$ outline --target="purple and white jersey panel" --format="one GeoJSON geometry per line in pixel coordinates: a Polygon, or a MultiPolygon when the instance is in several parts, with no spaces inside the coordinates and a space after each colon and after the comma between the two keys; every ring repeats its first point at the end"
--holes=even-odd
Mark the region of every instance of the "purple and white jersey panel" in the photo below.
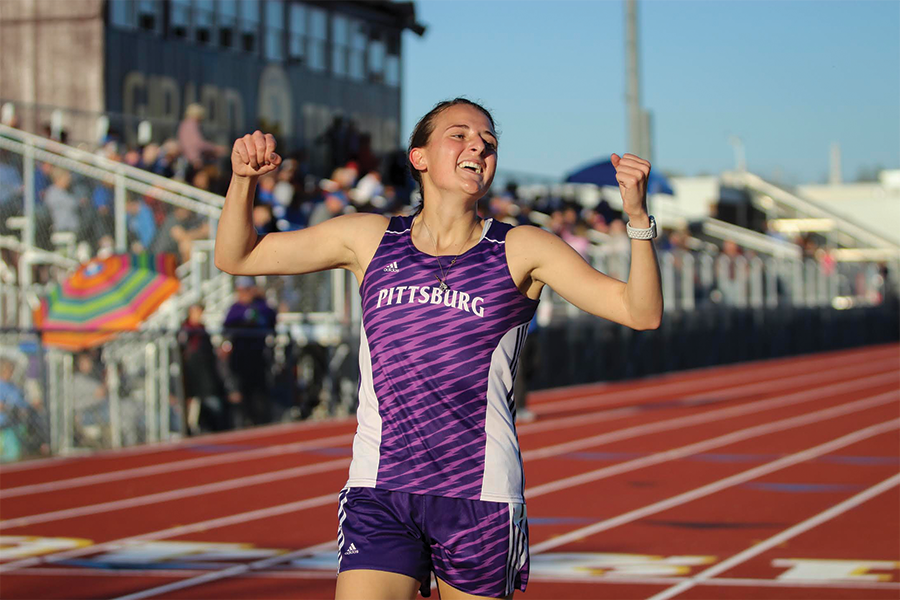
{"type": "MultiPolygon", "coordinates": [[[[524,503],[524,477],[514,421],[513,385],[517,360],[538,301],[527,298],[517,289],[508,270],[504,241],[511,226],[488,219],[479,243],[461,255],[446,277],[450,290],[440,291],[437,276],[441,273],[437,259],[416,249],[409,235],[413,217],[393,217],[365,275],[361,290],[363,313],[360,344],[360,405],[348,485],[477,500],[524,503]]],[[[445,273],[452,258],[441,257],[445,273]]]]}

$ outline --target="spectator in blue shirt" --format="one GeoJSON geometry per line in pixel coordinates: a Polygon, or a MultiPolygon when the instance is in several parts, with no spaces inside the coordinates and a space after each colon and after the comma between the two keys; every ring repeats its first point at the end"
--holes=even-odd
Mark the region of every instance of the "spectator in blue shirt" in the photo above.
{"type": "Polygon", "coordinates": [[[139,252],[148,251],[156,235],[156,225],[152,211],[139,197],[131,196],[126,203],[126,223],[130,236],[139,247],[133,249],[139,252]]]}
{"type": "Polygon", "coordinates": [[[14,363],[7,359],[0,359],[0,462],[16,461],[22,456],[22,441],[21,437],[26,423],[27,413],[29,408],[22,392],[12,381],[15,368],[14,363]]]}

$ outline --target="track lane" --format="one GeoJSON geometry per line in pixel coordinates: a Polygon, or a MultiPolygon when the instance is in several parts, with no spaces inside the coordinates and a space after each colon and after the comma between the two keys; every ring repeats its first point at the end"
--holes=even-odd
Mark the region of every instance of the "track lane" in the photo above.
{"type": "MultiPolygon", "coordinates": [[[[158,494],[168,489],[176,489],[183,486],[178,478],[166,472],[129,481],[127,485],[121,485],[118,481],[94,485],[87,489],[83,489],[75,496],[46,492],[4,499],[4,517],[20,518],[63,509],[75,505],[85,507],[99,503],[105,506],[118,499],[122,505],[125,499],[134,498],[136,503],[143,494],[158,494]]],[[[319,473],[314,464],[331,463],[336,470],[345,469],[347,465],[339,460],[326,460],[330,456],[349,456],[350,448],[339,444],[343,441],[349,441],[350,436],[334,436],[290,445],[291,450],[306,449],[305,453],[295,452],[285,453],[283,448],[271,447],[249,452],[266,460],[220,465],[192,474],[194,487],[201,487],[204,483],[213,488],[216,481],[221,481],[223,489],[230,486],[226,481],[239,478],[243,469],[270,472],[274,478],[279,470],[295,470],[298,465],[310,465],[309,473],[319,473]]],[[[669,410],[655,410],[651,416],[659,420],[637,426],[637,431],[651,431],[666,426],[666,419],[676,419],[673,415],[682,412],[693,413],[693,417],[675,421],[668,427],[683,426],[688,423],[717,420],[724,425],[730,422],[722,417],[731,414],[743,414],[748,410],[756,410],[752,405],[731,407],[706,413],[710,405],[691,407],[675,407],[669,410]]],[[[569,425],[568,418],[529,424],[522,427],[522,442],[526,463],[552,455],[547,449],[528,450],[529,441],[541,433],[540,440],[547,436],[547,431],[555,430],[557,434],[569,432],[571,438],[583,425],[569,425]]],[[[854,389],[870,382],[892,380],[894,375],[887,373],[879,376],[864,377],[842,384],[835,384],[830,391],[854,389]]],[[[806,389],[798,395],[783,397],[785,402],[819,397],[819,404],[823,402],[816,389],[806,389]]],[[[630,423],[627,416],[602,425],[606,430],[617,423],[621,425],[630,423]]],[[[778,405],[778,398],[768,398],[774,402],[756,402],[758,408],[778,405]]],[[[7,518],[0,522],[0,527],[10,526],[7,518]]],[[[765,415],[757,415],[757,419],[766,419],[765,415]]],[[[803,409],[795,407],[790,414],[803,409]]],[[[596,428],[598,420],[591,424],[596,428]]],[[[78,514],[76,510],[67,514],[78,514]]]]}
{"type": "Polygon", "coordinates": [[[884,344],[872,346],[797,356],[767,359],[651,375],[636,380],[582,384],[535,391],[529,394],[529,405],[538,406],[560,400],[571,400],[586,396],[601,394],[618,394],[629,389],[635,381],[641,381],[647,386],[661,385],[663,389],[685,381],[698,380],[707,381],[712,377],[724,376],[726,382],[745,377],[749,372],[758,375],[763,374],[767,377],[794,372],[810,372],[853,363],[885,358],[894,358],[900,361],[900,348],[895,344],[884,344]]]}
{"type": "MultiPolygon", "coordinates": [[[[44,478],[57,483],[63,474],[70,481],[73,476],[108,475],[112,472],[127,472],[133,464],[135,469],[159,467],[166,464],[197,458],[192,453],[219,452],[233,454],[260,446],[264,447],[308,441],[313,438],[323,438],[335,433],[352,433],[355,424],[354,420],[346,419],[333,422],[267,426],[254,429],[203,436],[175,442],[100,452],[89,457],[56,458],[2,466],[3,479],[0,499],[14,488],[29,485],[39,485],[41,481],[27,481],[23,483],[23,479],[44,478]]],[[[592,387],[601,389],[580,400],[600,399],[608,403],[602,396],[611,396],[614,403],[627,404],[632,400],[641,402],[658,397],[654,380],[646,379],[617,384],[599,384],[592,387]]],[[[819,361],[820,366],[837,367],[859,364],[863,366],[872,362],[896,357],[896,349],[879,347],[871,350],[843,352],[822,356],[819,361]]],[[[674,388],[667,383],[662,385],[670,391],[663,398],[673,398],[682,393],[700,393],[714,389],[723,389],[720,383],[713,385],[709,375],[715,369],[705,369],[694,372],[682,382],[691,384],[682,388],[674,388]]],[[[768,361],[760,362],[751,379],[766,377],[768,372],[775,371],[784,375],[795,375],[805,367],[815,366],[815,360],[777,359],[768,366],[768,361]]],[[[729,376],[711,379],[722,382],[732,388],[742,381],[729,376]]]]}
{"type": "Polygon", "coordinates": [[[675,585],[653,596],[650,600],[666,600],[677,597],[694,587],[697,581],[710,581],[718,575],[792,539],[796,536],[859,506],[880,495],[900,485],[900,474],[893,474],[892,476],[841,502],[828,508],[781,532],[749,547],[725,560],[714,565],[693,576],[690,580],[675,585]]]}
{"type": "Polygon", "coordinates": [[[355,421],[348,419],[331,422],[295,423],[271,425],[236,431],[193,437],[171,442],[104,451],[84,456],[51,458],[28,461],[0,468],[3,489],[132,469],[197,458],[214,452],[223,454],[257,449],[335,435],[352,434],[355,430],[355,421]]]}
{"type": "MultiPolygon", "coordinates": [[[[79,508],[75,508],[43,514],[32,512],[26,515],[3,520],[0,525],[7,534],[9,528],[15,528],[48,521],[52,519],[58,521],[62,519],[125,507],[134,507],[145,506],[151,502],[166,500],[174,495],[162,493],[142,498],[138,497],[114,502],[105,502],[91,506],[83,505],[79,508]]],[[[187,497],[190,492],[194,495],[205,494],[221,489],[231,490],[241,483],[239,479],[201,486],[195,486],[192,493],[189,489],[173,494],[181,498],[187,497]]],[[[267,481],[275,481],[305,469],[295,468],[279,472],[272,472],[262,478],[267,481]]],[[[347,464],[339,460],[334,461],[321,461],[332,465],[330,470],[345,471],[347,464]]],[[[633,437],[637,432],[642,434],[649,430],[645,425],[628,434],[633,437]]],[[[527,461],[534,460],[533,452],[526,450],[523,454],[527,461]]],[[[312,473],[322,473],[320,469],[313,465],[305,472],[312,473]]],[[[549,454],[544,449],[539,451],[539,458],[545,458],[554,454],[549,454]]],[[[244,478],[253,481],[258,480],[261,476],[249,476],[244,478]]],[[[683,424],[683,420],[674,419],[674,424],[669,427],[683,424]]],[[[714,411],[714,416],[726,411],[714,411]]],[[[807,389],[806,394],[811,393],[807,389]]],[[[698,417],[704,417],[701,413],[698,417]]],[[[659,425],[664,426],[665,422],[659,425]]]]}
{"type": "MultiPolygon", "coordinates": [[[[210,579],[224,579],[227,575],[223,573],[214,574],[216,573],[196,578],[187,580],[178,584],[173,585],[177,588],[186,588],[207,583],[210,579]]],[[[157,597],[158,594],[173,586],[165,586],[124,598],[121,600],[138,600],[145,597],[157,597]]],[[[801,461],[804,456],[814,456],[816,452],[821,452],[820,448],[813,448],[815,449],[805,451],[795,457],[792,457],[775,461],[772,464],[780,463],[789,465],[791,458],[795,460],[794,464],[801,461]]],[[[205,588],[198,596],[196,591],[192,596],[185,596],[177,592],[161,596],[174,598],[185,597],[214,597],[206,595],[211,591],[205,588]]],[[[841,443],[845,444],[844,439],[854,436],[852,434],[840,439],[831,441],[824,446],[832,447],[841,443]]],[[[900,427],[900,420],[888,422],[891,432],[900,427]]],[[[875,430],[885,430],[885,425],[873,427],[868,429],[875,430]]],[[[868,431],[856,432],[855,435],[868,434],[868,431]]]]}
{"type": "MultiPolygon", "coordinates": [[[[281,526],[280,528],[277,526],[272,529],[284,529],[284,521],[282,518],[281,522],[281,526]]],[[[303,522],[306,522],[308,518],[305,514],[303,517],[303,522]]],[[[243,538],[231,537],[232,540],[237,539],[245,539],[243,538]]],[[[530,513],[531,511],[532,513],[531,504],[533,503],[529,502],[530,513]]],[[[247,524],[249,525],[251,530],[253,529],[252,524],[247,524]]],[[[334,518],[333,515],[329,515],[331,518],[332,519],[334,518]]],[[[193,539],[197,539],[195,534],[193,538],[193,539]]],[[[329,532],[329,534],[332,534],[334,532],[329,532]]],[[[533,594],[529,594],[530,598],[532,595],[533,594]]],[[[527,460],[526,462],[526,466],[528,464],[527,460]]],[[[4,574],[4,579],[6,576],[6,574],[4,574]]],[[[531,480],[529,478],[529,484],[531,480]]],[[[539,582],[535,582],[536,585],[539,582]]],[[[318,508],[317,511],[318,513],[318,508]]]]}
{"type": "MultiPolygon", "coordinates": [[[[757,540],[774,535],[897,473],[898,466],[890,461],[874,461],[863,467],[847,459],[855,456],[877,456],[890,453],[890,448],[900,442],[900,429],[892,429],[880,435],[860,441],[812,460],[793,465],[695,500],[604,531],[598,535],[575,541],[549,552],[622,552],[641,555],[672,556],[706,556],[720,560],[737,553],[757,540]]],[[[874,541],[860,539],[850,548],[824,539],[813,557],[837,558],[848,555],[884,559],[900,554],[894,538],[869,526],[874,541]],[[865,549],[875,554],[852,554],[865,549]]],[[[696,483],[703,480],[697,472],[696,465],[686,461],[675,461],[670,466],[670,472],[647,473],[647,481],[665,489],[666,495],[681,491],[672,482],[686,480],[696,483]]],[[[729,469],[724,463],[711,463],[716,478],[728,476],[730,471],[765,464],[759,455],[752,455],[758,449],[745,444],[733,448],[731,456],[749,456],[753,462],[734,461],[729,469]]],[[[747,578],[761,574],[746,569],[723,574],[732,578],[747,578]]],[[[894,502],[893,510],[884,505],[896,531],[899,502],[894,502]]],[[[793,545],[777,549],[781,556],[806,557],[797,553],[793,545]]],[[[875,513],[858,509],[854,514],[872,519],[875,513]]],[[[843,528],[847,538],[855,538],[857,529],[843,528]]],[[[622,502],[617,508],[609,507],[603,512],[614,513],[628,505],[622,502]]],[[[552,540],[545,532],[535,532],[537,538],[552,540]]],[[[633,500],[641,502],[640,494],[632,494],[633,500]]],[[[879,416],[897,417],[896,412],[879,416]]],[[[773,574],[768,566],[765,573],[773,574]]]]}

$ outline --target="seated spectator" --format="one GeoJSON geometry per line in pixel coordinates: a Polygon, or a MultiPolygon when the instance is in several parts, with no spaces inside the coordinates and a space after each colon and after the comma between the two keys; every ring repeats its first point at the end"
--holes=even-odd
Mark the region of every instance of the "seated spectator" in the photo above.
{"type": "Polygon", "coordinates": [[[22,391],[13,381],[15,365],[11,360],[4,358],[0,360],[0,462],[9,462],[19,460],[23,455],[24,440],[27,424],[27,419],[26,415],[29,408],[22,391]]]}
{"type": "Polygon", "coordinates": [[[157,233],[156,223],[151,209],[138,197],[134,195],[129,195],[126,205],[126,224],[129,235],[130,245],[133,252],[139,253],[148,251],[157,233]]]}
{"type": "Polygon", "coordinates": [[[24,187],[19,168],[12,164],[12,154],[5,150],[0,149],[0,206],[9,202],[16,201],[20,204],[24,187]]]}
{"type": "Polygon", "coordinates": [[[144,167],[142,160],[142,153],[138,150],[133,148],[129,148],[123,157],[123,162],[127,165],[137,168],[143,169],[144,167]]]}
{"type": "Polygon", "coordinates": [[[213,180],[217,179],[219,176],[219,171],[215,166],[209,165],[195,172],[191,179],[191,185],[196,188],[206,191],[210,191],[213,180]]]}
{"type": "Polygon", "coordinates": [[[356,206],[363,206],[367,204],[375,204],[373,205],[383,204],[384,187],[380,173],[376,171],[371,171],[364,175],[359,181],[354,189],[350,191],[350,196],[356,206]],[[381,201],[377,200],[380,197],[381,201]]]}
{"type": "Polygon", "coordinates": [[[80,225],[77,235],[77,240],[87,244],[93,255],[101,248],[110,248],[114,247],[115,225],[113,214],[113,193],[112,184],[101,181],[96,183],[90,193],[91,199],[83,198],[80,202],[81,206],[80,213],[80,225]]]}
{"type": "Polygon", "coordinates": [[[71,394],[74,399],[76,443],[84,445],[95,446],[101,445],[102,439],[109,428],[109,409],[106,386],[102,383],[95,369],[94,361],[91,355],[86,352],[79,355],[76,360],[76,371],[73,377],[71,394]]]}
{"type": "Polygon", "coordinates": [[[266,204],[257,204],[253,207],[252,216],[252,221],[258,235],[265,235],[277,230],[276,223],[273,217],[273,211],[271,206],[266,204]]]}
{"type": "Polygon", "coordinates": [[[177,140],[170,139],[165,141],[159,149],[158,155],[153,163],[148,163],[145,161],[146,168],[153,173],[164,177],[171,178],[175,176],[177,168],[176,164],[181,156],[180,147],[177,140]]]}
{"type": "Polygon", "coordinates": [[[174,253],[180,256],[182,262],[187,261],[190,257],[192,241],[209,237],[209,223],[207,218],[192,212],[187,208],[176,206],[159,229],[150,250],[155,253],[174,253]]]}
{"type": "Polygon", "coordinates": [[[146,144],[141,151],[141,168],[142,168],[148,171],[155,172],[155,168],[161,157],[160,145],[154,143],[146,144]]]}
{"type": "Polygon", "coordinates": [[[79,226],[78,207],[78,200],[70,193],[69,188],[71,184],[71,174],[62,168],[54,167],[51,172],[52,185],[46,191],[44,197],[44,203],[50,211],[54,232],[76,232],[79,226]]]}
{"type": "Polygon", "coordinates": [[[196,169],[200,169],[206,164],[227,153],[228,149],[206,140],[201,129],[201,121],[206,117],[206,112],[202,105],[193,102],[186,109],[184,117],[178,128],[177,136],[182,152],[189,163],[196,169]]]}
{"type": "Polygon", "coordinates": [[[262,204],[273,206],[276,202],[274,191],[277,181],[276,176],[274,172],[262,176],[259,179],[256,195],[256,202],[262,204]]]}
{"type": "Polygon", "coordinates": [[[512,195],[504,194],[498,194],[491,197],[488,204],[488,209],[491,217],[497,220],[514,226],[519,224],[517,217],[519,210],[513,201],[512,195]]]}
{"type": "Polygon", "coordinates": [[[323,182],[322,187],[324,194],[324,200],[313,208],[308,225],[312,226],[344,213],[349,203],[349,197],[348,193],[355,180],[355,170],[344,168],[334,169],[331,179],[323,182]]]}

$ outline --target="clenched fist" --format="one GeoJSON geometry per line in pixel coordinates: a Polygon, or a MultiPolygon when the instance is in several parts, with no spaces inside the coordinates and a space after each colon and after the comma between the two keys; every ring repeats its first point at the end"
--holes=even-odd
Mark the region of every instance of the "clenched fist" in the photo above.
{"type": "Polygon", "coordinates": [[[641,215],[646,212],[646,201],[647,187],[651,166],[649,162],[633,154],[627,153],[620,158],[617,154],[611,154],[611,162],[616,171],[616,179],[619,185],[621,195],[623,202],[623,211],[631,217],[641,215]]]}
{"type": "Polygon", "coordinates": [[[276,147],[276,140],[272,134],[264,134],[258,130],[252,134],[248,134],[236,140],[233,146],[231,157],[233,174],[240,177],[257,177],[273,171],[281,164],[282,160],[280,156],[274,152],[276,147]]]}

